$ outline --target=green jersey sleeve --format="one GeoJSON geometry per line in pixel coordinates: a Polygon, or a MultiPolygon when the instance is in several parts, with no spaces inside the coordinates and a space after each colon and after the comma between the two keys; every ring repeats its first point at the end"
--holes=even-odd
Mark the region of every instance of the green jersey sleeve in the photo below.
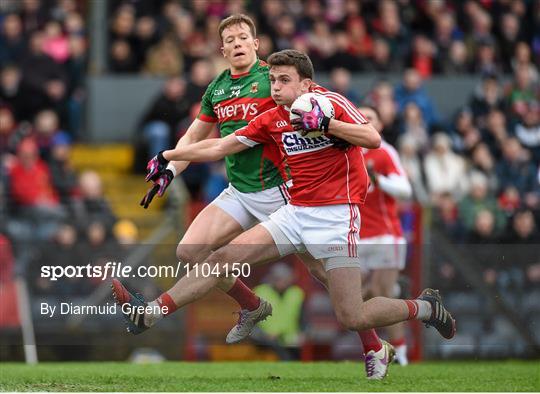
{"type": "Polygon", "coordinates": [[[214,111],[212,103],[211,98],[213,94],[215,83],[211,83],[206,90],[202,98],[201,102],[201,106],[198,116],[197,114],[197,118],[203,121],[210,122],[214,123],[218,121],[218,119],[214,111]]]}

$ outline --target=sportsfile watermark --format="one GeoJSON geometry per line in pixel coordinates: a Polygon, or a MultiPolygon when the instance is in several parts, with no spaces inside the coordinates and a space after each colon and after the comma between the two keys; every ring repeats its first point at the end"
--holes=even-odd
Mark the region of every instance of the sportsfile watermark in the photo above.
{"type": "Polygon", "coordinates": [[[175,265],[148,266],[144,265],[134,267],[121,262],[116,262],[110,261],[102,265],[94,265],[90,264],[82,265],[69,265],[65,266],[57,265],[43,265],[40,270],[40,277],[54,281],[64,278],[92,278],[101,279],[102,281],[113,278],[123,279],[130,278],[179,278],[181,274],[185,273],[187,277],[209,277],[214,276],[219,277],[226,276],[241,277],[239,276],[248,277],[251,273],[251,265],[247,263],[227,263],[219,265],[218,264],[202,263],[190,264],[179,262],[175,265]]]}

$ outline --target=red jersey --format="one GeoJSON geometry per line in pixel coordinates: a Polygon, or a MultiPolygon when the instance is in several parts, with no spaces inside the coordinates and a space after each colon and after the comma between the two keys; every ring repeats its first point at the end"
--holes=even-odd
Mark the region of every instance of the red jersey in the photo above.
{"type": "MultiPolygon", "coordinates": [[[[384,235],[393,235],[397,237],[402,237],[402,230],[398,212],[396,199],[383,191],[379,186],[370,185],[365,203],[361,210],[362,222],[360,233],[361,239],[384,235]]],[[[368,166],[373,166],[373,170],[378,174],[387,176],[391,174],[396,174],[400,176],[406,176],[405,172],[401,165],[397,151],[391,145],[382,140],[381,146],[377,149],[363,149],[364,159],[368,166]]]]}
{"type": "MultiPolygon", "coordinates": [[[[292,176],[293,184],[290,191],[292,205],[307,206],[318,206],[342,204],[349,203],[360,204],[364,203],[369,181],[361,149],[357,147],[350,147],[346,152],[333,147],[333,143],[324,135],[314,138],[302,137],[300,133],[294,131],[289,121],[289,110],[283,106],[278,106],[261,114],[251,121],[247,126],[236,131],[237,139],[248,146],[254,146],[258,144],[277,144],[280,149],[292,176]]],[[[335,111],[335,119],[348,123],[359,124],[369,123],[351,102],[342,96],[336,93],[329,91],[315,84],[310,91],[325,95],[333,104],[335,111]]]]}

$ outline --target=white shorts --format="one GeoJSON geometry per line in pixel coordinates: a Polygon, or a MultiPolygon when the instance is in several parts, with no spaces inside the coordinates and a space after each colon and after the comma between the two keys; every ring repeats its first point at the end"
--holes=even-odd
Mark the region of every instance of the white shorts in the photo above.
{"type": "Polygon", "coordinates": [[[250,193],[244,193],[239,191],[231,184],[217,197],[211,203],[221,208],[236,220],[242,227],[245,231],[260,222],[266,221],[272,213],[276,211],[281,207],[287,204],[290,197],[287,188],[291,186],[293,182],[289,181],[287,185],[283,184],[266,190],[250,193]]]}
{"type": "Polygon", "coordinates": [[[404,269],[406,261],[407,243],[403,237],[397,237],[393,235],[383,235],[361,239],[358,249],[358,254],[362,262],[362,267],[368,270],[387,269],[404,269]]]}
{"type": "Polygon", "coordinates": [[[297,206],[289,204],[282,207],[271,215],[269,220],[261,223],[271,234],[282,256],[294,253],[308,251],[313,257],[324,261],[326,270],[344,267],[351,267],[360,268],[360,260],[357,254],[357,247],[359,242],[360,212],[357,204],[345,204],[311,207],[297,206]]]}

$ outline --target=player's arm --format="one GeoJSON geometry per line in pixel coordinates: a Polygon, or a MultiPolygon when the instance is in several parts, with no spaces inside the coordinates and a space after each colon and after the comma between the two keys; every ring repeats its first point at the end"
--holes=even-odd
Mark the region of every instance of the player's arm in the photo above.
{"type": "Polygon", "coordinates": [[[381,143],[381,136],[377,131],[370,123],[360,124],[347,123],[336,119],[330,119],[328,126],[328,131],[327,133],[335,137],[340,138],[354,145],[364,147],[364,148],[375,149],[379,147],[381,143]]]}
{"type": "MultiPolygon", "coordinates": [[[[195,119],[189,127],[185,134],[178,140],[176,147],[177,148],[188,146],[194,144],[207,138],[211,132],[214,127],[215,123],[204,121],[199,119],[195,119]]],[[[182,172],[189,166],[189,161],[173,161],[169,164],[175,167],[175,175],[182,172]]]]}
{"type": "Polygon", "coordinates": [[[196,162],[213,161],[219,160],[228,155],[240,152],[250,148],[248,146],[238,140],[234,133],[224,138],[215,138],[203,140],[190,145],[180,146],[172,150],[167,150],[162,153],[164,159],[168,161],[192,161],[196,162]]]}
{"type": "Polygon", "coordinates": [[[412,197],[412,187],[406,175],[402,175],[393,173],[387,175],[375,174],[376,180],[376,184],[380,187],[382,191],[391,196],[395,198],[402,199],[408,199],[412,197]]]}

